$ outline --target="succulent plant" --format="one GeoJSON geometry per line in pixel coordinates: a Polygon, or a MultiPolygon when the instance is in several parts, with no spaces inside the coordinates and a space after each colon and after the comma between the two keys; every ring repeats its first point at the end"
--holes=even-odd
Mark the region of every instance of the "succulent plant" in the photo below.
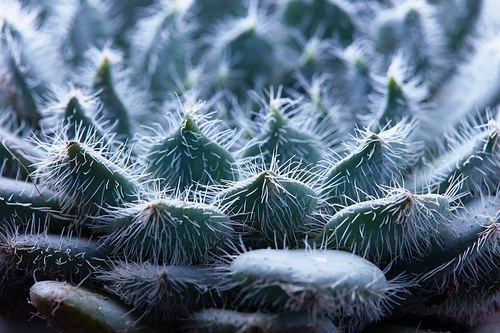
{"type": "Polygon", "coordinates": [[[68,332],[331,332],[446,330],[465,332],[494,314],[500,303],[500,136],[500,18],[495,0],[158,0],[152,1],[88,0],[54,1],[0,0],[0,302],[8,315],[40,314],[54,330],[68,332]]]}

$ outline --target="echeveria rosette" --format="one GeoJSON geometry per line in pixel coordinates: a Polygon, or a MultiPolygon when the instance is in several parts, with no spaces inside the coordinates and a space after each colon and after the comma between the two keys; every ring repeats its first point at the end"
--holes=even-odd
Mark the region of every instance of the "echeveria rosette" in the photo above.
{"type": "Polygon", "coordinates": [[[418,319],[435,331],[473,326],[498,307],[499,218],[498,178],[499,22],[495,0],[381,0],[246,0],[234,1],[4,0],[0,2],[0,230],[0,301],[11,312],[25,302],[32,286],[32,303],[51,325],[72,333],[101,326],[108,330],[177,331],[242,330],[360,332],[381,319],[390,328],[395,320],[418,319]],[[447,320],[443,327],[436,327],[430,317],[447,320]],[[53,281],[34,283],[42,278],[68,281],[66,285],[53,281]],[[129,317],[130,306],[138,317],[129,317]],[[75,326],[75,317],[85,323],[75,326]]]}

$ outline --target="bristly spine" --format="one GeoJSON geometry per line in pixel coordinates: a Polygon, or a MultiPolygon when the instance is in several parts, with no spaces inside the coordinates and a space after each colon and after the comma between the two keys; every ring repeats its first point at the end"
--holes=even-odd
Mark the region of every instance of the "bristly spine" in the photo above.
{"type": "Polygon", "coordinates": [[[238,179],[238,175],[233,168],[235,161],[229,150],[238,139],[239,135],[235,130],[221,130],[217,120],[210,120],[214,113],[204,114],[200,112],[204,105],[203,101],[193,105],[184,105],[175,113],[167,114],[169,132],[165,133],[161,128],[156,138],[147,137],[147,151],[144,163],[148,165],[149,170],[154,178],[158,178],[163,186],[182,190],[197,184],[219,183],[223,181],[233,181],[238,179]]]}
{"type": "Polygon", "coordinates": [[[37,180],[44,182],[57,192],[65,211],[74,206],[78,206],[82,213],[96,214],[101,208],[135,200],[143,187],[142,182],[146,175],[145,169],[130,159],[130,151],[110,149],[109,144],[95,137],[95,133],[92,128],[77,128],[75,137],[69,139],[67,134],[68,127],[64,126],[45,142],[40,139],[35,139],[36,144],[43,150],[44,159],[37,163],[37,170],[34,175],[37,180]]]}
{"type": "Polygon", "coordinates": [[[334,159],[326,174],[325,189],[328,202],[335,206],[344,206],[370,198],[378,196],[383,193],[381,186],[392,186],[402,182],[405,171],[416,164],[422,153],[423,143],[414,140],[416,134],[417,124],[413,121],[403,121],[390,128],[384,128],[380,133],[374,133],[367,129],[358,131],[352,143],[346,143],[347,156],[338,159],[334,159]]]}
{"type": "Polygon", "coordinates": [[[122,207],[117,207],[105,209],[106,214],[95,219],[95,229],[108,235],[103,237],[103,242],[112,246],[115,254],[136,260],[147,260],[160,265],[197,264],[209,262],[213,256],[228,246],[234,235],[233,223],[216,205],[204,203],[203,194],[189,191],[172,195],[164,191],[154,191],[144,195],[135,203],[127,203],[122,207]]]}
{"type": "Polygon", "coordinates": [[[259,248],[274,244],[279,240],[284,239],[284,243],[293,246],[300,244],[307,230],[316,223],[314,213],[317,206],[323,204],[323,198],[314,189],[321,180],[320,173],[315,169],[307,170],[302,163],[290,160],[283,164],[278,165],[276,156],[272,157],[271,166],[266,166],[265,157],[261,156],[261,165],[249,162],[240,167],[241,181],[231,182],[219,187],[213,187],[212,191],[217,193],[213,201],[219,203],[231,219],[236,223],[236,227],[244,233],[243,239],[251,248],[259,248]]]}

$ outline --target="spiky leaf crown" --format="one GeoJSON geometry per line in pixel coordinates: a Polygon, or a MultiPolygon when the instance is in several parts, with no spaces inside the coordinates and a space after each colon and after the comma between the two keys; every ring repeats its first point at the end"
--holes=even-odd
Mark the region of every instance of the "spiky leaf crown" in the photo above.
{"type": "Polygon", "coordinates": [[[389,321],[416,317],[425,322],[433,316],[466,327],[492,313],[499,306],[499,195],[498,108],[500,92],[499,17],[495,0],[244,0],[236,1],[0,0],[0,243],[1,300],[14,310],[14,304],[25,304],[31,287],[32,302],[53,326],[72,333],[71,311],[86,324],[119,329],[214,331],[214,327],[231,332],[256,329],[283,332],[297,329],[357,332],[381,319],[389,321]],[[88,292],[88,286],[126,306],[128,311],[88,292]],[[128,322],[112,320],[93,307],[96,303],[128,322]],[[42,280],[66,280],[66,285],[42,280]]]}

